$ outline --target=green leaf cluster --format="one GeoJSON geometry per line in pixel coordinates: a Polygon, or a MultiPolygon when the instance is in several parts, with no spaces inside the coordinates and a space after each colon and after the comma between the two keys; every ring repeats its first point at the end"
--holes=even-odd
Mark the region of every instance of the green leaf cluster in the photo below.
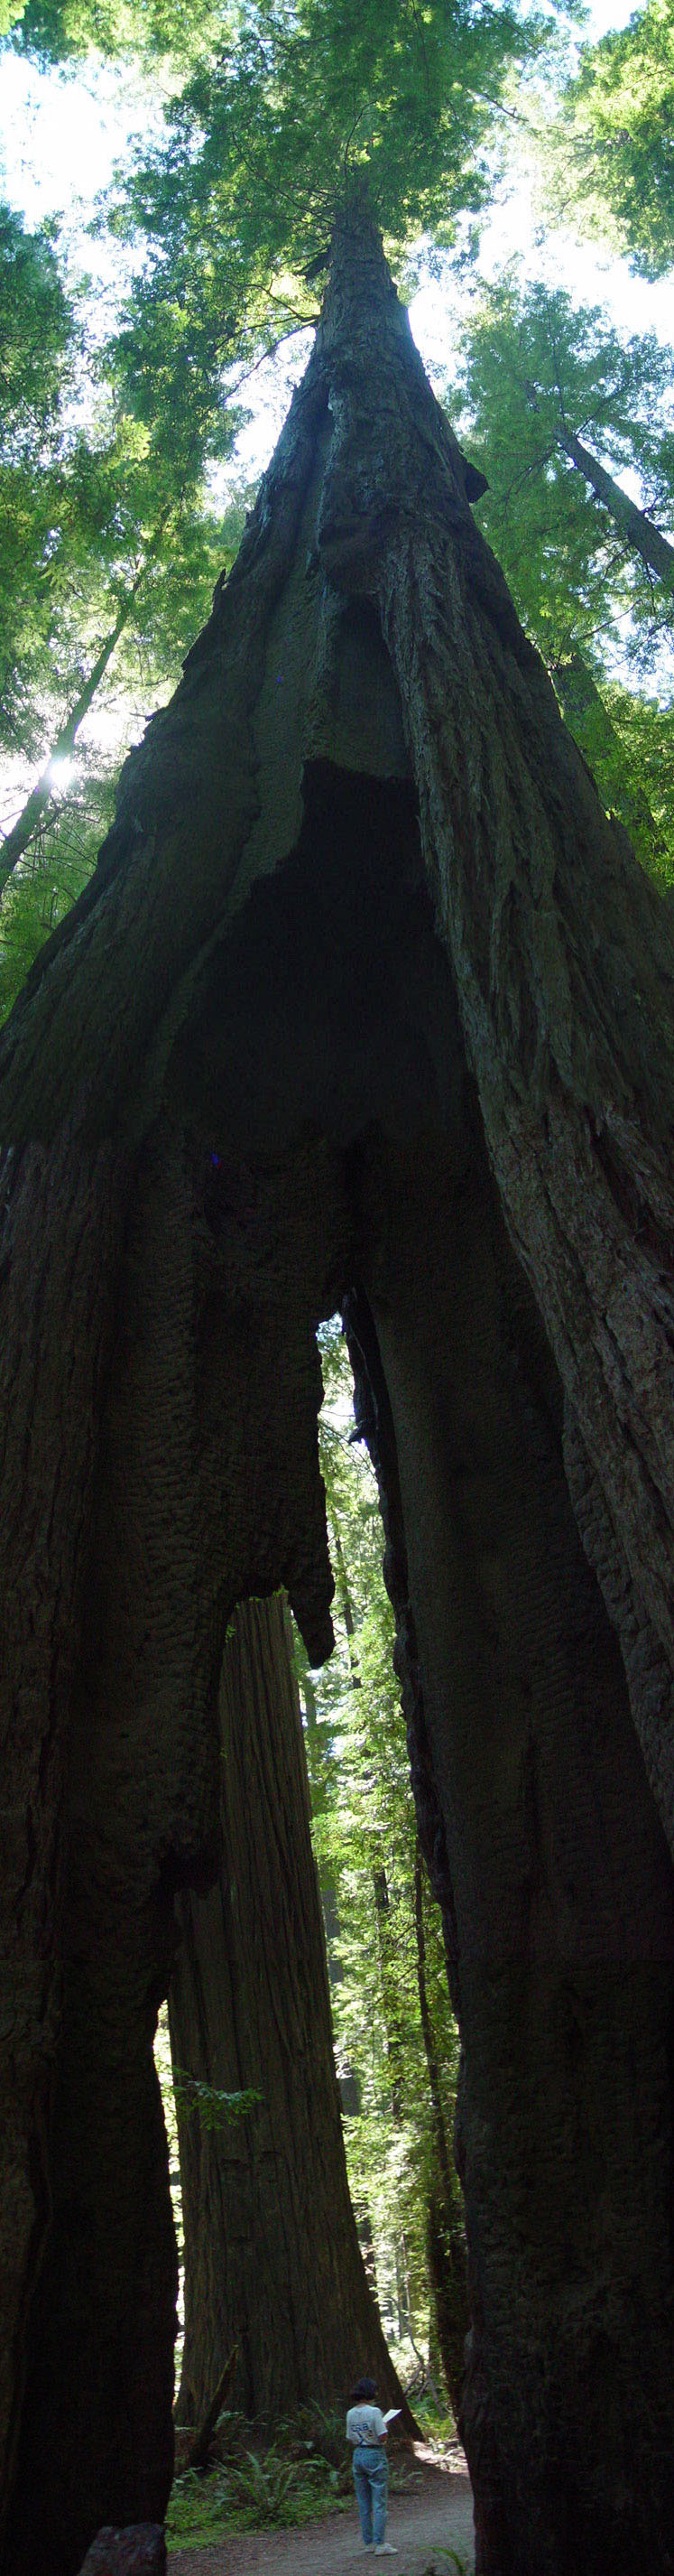
{"type": "Polygon", "coordinates": [[[0,904],[0,1023],[6,1017],[41,947],[78,897],[93,870],[99,848],[113,817],[115,767],[80,763],[77,776],[68,791],[55,794],[44,823],[33,838],[24,863],[8,884],[0,904]]]}
{"type": "MultiPolygon", "coordinates": [[[[145,713],[174,680],[224,561],[237,549],[243,508],[230,510],[225,528],[204,487],[205,442],[196,406],[184,396],[184,436],[160,384],[149,421],[137,404],[125,349],[114,340],[87,354],[81,315],[65,288],[55,248],[46,234],[30,235],[10,208],[0,208],[0,750],[12,760],[12,779],[24,780],[27,839],[0,906],[0,1015],[7,1011],[39,945],[83,886],[110,818],[111,762],[104,740],[116,731],[117,764],[126,746],[137,701],[145,713]],[[44,793],[34,814],[30,808],[32,763],[46,765],[44,793]],[[63,760],[77,749],[77,769],[62,792],[63,760]],[[82,723],[89,724],[83,752],[76,740],[82,723]]],[[[232,444],[233,420],[213,444],[232,444]]]]}
{"type": "Polygon", "coordinates": [[[275,297],[285,309],[289,288],[305,315],[316,308],[305,279],[327,243],[334,206],[346,166],[366,162],[379,219],[391,239],[401,243],[432,222],[436,239],[452,238],[459,212],[485,203],[496,146],[497,115],[511,70],[540,45],[541,23],[510,6],[473,8],[468,0],[391,0],[385,10],[379,0],[257,0],[257,6],[227,13],[219,35],[166,109],[167,136],[137,165],[116,220],[148,243],[143,285],[133,303],[131,329],[159,307],[189,356],[199,347],[210,365],[209,333],[220,357],[241,343],[242,328],[271,330],[275,297]]]}
{"type": "Polygon", "coordinates": [[[622,31],[608,35],[595,47],[584,49],[579,72],[568,88],[556,137],[557,167],[555,194],[558,205],[571,197],[579,225],[609,237],[649,277],[661,276],[674,262],[674,18],[669,0],[649,0],[622,31]]]}
{"type": "Polygon", "coordinates": [[[174,2098],[196,2113],[201,2127],[207,2131],[224,2127],[254,2111],[263,2098],[258,2091],[250,2088],[231,2092],[215,2087],[179,2068],[173,2068],[173,2086],[174,2098]]]}
{"type": "Polygon", "coordinates": [[[44,65],[77,66],[84,57],[101,57],[106,60],[134,57],[146,64],[166,56],[180,60],[193,54],[197,27],[204,36],[204,22],[221,23],[222,9],[191,11],[184,0],[1,0],[6,22],[0,17],[0,35],[13,28],[15,43],[44,65]]]}
{"type": "Polygon", "coordinates": [[[520,615],[553,676],[565,715],[595,775],[608,808],[620,814],[643,862],[667,879],[674,871],[674,806],[666,747],[672,717],[657,701],[658,674],[671,695],[672,595],[653,574],[569,457],[563,438],[571,430],[603,461],[626,494],[637,485],[642,505],[664,534],[674,529],[674,438],[670,399],[671,358],[652,334],[620,336],[601,309],[576,303],[563,291],[524,285],[513,267],[475,299],[463,334],[460,364],[447,393],[454,420],[462,419],[465,437],[489,484],[477,514],[509,581],[520,615]],[[632,667],[634,691],[625,684],[632,667]]]}
{"type": "Polygon", "coordinates": [[[36,678],[46,676],[51,638],[49,602],[57,575],[59,526],[64,484],[62,413],[73,383],[77,338],[73,306],[65,291],[54,246],[46,235],[27,232],[21,220],[7,205],[0,204],[0,723],[0,743],[13,750],[32,740],[36,678]]]}

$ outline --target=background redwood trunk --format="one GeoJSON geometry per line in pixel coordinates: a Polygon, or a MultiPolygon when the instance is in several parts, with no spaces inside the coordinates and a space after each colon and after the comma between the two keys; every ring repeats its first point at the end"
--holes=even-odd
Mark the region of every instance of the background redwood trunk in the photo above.
{"type": "Polygon", "coordinates": [[[628,496],[610,473],[572,430],[564,424],[556,429],[557,442],[609,512],[614,521],[645,563],[659,575],[670,591],[674,591],[674,548],[652,521],[628,496]]]}
{"type": "Polygon", "coordinates": [[[428,2181],[427,2210],[427,2256],[438,2349],[455,2416],[458,2422],[465,2378],[466,2340],[470,2325],[466,2273],[465,2217],[444,2110],[436,2043],[432,2027],[426,1972],[426,1949],[424,1919],[424,1877],[421,1850],[416,1848],[414,1889],[417,1984],[431,2108],[431,2132],[433,2144],[433,2166],[428,2181]]]}
{"type": "Polygon", "coordinates": [[[351,2383],[366,2370],[377,2378],[384,2403],[403,2403],[365,2273],[349,2196],[333,2050],[325,1942],[310,1830],[308,1786],[298,1693],[284,1603],[280,1596],[239,1606],[227,1637],[220,1688],[222,1861],[218,1880],[208,1896],[185,1894],[178,1903],[182,1935],[168,2000],[175,2070],[185,2244],[185,2343],[179,2405],[179,2420],[199,2422],[232,2345],[239,2349],[230,2401],[251,2416],[279,2420],[307,2402],[343,2407],[351,2383]],[[229,2120],[190,2101],[190,2078],[227,2092],[255,2090],[262,2099],[246,2117],[229,2120]]]}

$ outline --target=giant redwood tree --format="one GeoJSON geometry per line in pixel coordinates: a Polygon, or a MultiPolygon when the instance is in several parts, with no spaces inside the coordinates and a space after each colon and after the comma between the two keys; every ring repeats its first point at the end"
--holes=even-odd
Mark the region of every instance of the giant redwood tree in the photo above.
{"type": "Polygon", "coordinates": [[[177,1909],[181,1938],[168,1999],[176,2090],[185,2254],[185,2334],[178,2415],[200,2425],[233,2347],[237,2358],[228,2400],[251,2417],[286,2417],[307,2401],[340,2406],[359,2367],[370,2368],[389,2404],[404,2405],[367,2280],[349,2193],[333,2048],[328,1976],[318,1880],[312,1851],[306,1758],[287,1610],[280,1597],[240,1604],[226,1639],[219,1696],[222,1749],[219,1870],[208,1892],[183,1891],[177,1909]],[[247,2115],[228,2119],[212,2096],[255,2094],[247,2115]],[[210,2116],[199,2111],[205,2085],[211,2098],[210,2116]]]}
{"type": "Polygon", "coordinates": [[[673,2567],[672,2051],[674,1960],[672,1115],[674,938],[670,918],[599,799],[470,511],[469,473],[425,379],[369,218],[352,194],[338,219],[322,326],[238,558],[173,697],[124,771],[117,818],[91,885],[34,970],[0,1044],[3,1162],[3,1662],[7,1700],[3,2035],[2,2377],[8,2576],[44,2565],[69,2576],[96,2524],[162,2512],[170,2474],[174,2257],[151,2033],[175,1954],[174,1897],[217,1869],[218,1675],[232,1605],[285,1583],[313,1661],[330,1648],[330,1581],[316,1443],[316,1319],[343,1303],[381,1492],[421,1835],[440,1895],[465,2061],[460,2125],[474,2327],[464,2410],[482,2576],[629,2576],[673,2567]]]}

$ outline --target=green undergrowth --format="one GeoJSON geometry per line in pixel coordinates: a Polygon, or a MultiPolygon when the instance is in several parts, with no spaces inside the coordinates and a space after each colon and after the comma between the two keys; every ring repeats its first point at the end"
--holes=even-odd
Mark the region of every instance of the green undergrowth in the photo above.
{"type": "MultiPolygon", "coordinates": [[[[217,2541],[229,2532],[300,2526],[335,2511],[350,2512],[353,2504],[351,2469],[345,2446],[343,2414],[314,2407],[277,2427],[272,2441],[237,2414],[223,2414],[217,2427],[208,2471],[178,2468],[167,2513],[166,2528],[168,2552],[217,2541]]],[[[390,2491],[412,2493],[421,2475],[407,2453],[392,2455],[390,2466],[390,2491]]]]}
{"type": "Polygon", "coordinates": [[[296,2527],[337,2509],[347,2510],[347,2504],[323,2476],[304,2473],[299,2479],[281,2455],[252,2455],[237,2475],[216,2469],[205,2473],[187,2471],[175,2480],[166,2523],[168,2550],[214,2542],[233,2531],[258,2530],[273,2526],[296,2527]]]}
{"type": "Polygon", "coordinates": [[[446,2452],[455,2446],[457,2441],[457,2429],[454,2416],[445,2395],[438,2392],[430,2384],[420,2395],[414,2388],[406,2390],[422,2440],[428,2444],[441,2460],[446,2452]]]}

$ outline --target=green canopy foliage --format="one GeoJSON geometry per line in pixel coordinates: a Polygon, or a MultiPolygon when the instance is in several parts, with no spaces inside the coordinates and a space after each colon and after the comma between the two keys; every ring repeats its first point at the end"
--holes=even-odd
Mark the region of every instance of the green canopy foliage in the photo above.
{"type": "MultiPolygon", "coordinates": [[[[193,349],[182,375],[165,330],[163,372],[157,370],[149,419],[135,399],[134,357],[121,334],[100,346],[86,344],[84,298],[67,294],[50,232],[29,235],[13,211],[0,208],[0,286],[2,427],[0,439],[0,750],[12,759],[9,840],[0,846],[0,887],[19,859],[24,875],[2,902],[0,1009],[8,1008],[37,943],[75,894],[93,860],[109,803],[108,762],[84,761],[73,797],[62,793],[62,766],[94,701],[98,733],[113,703],[128,702],[118,730],[118,761],[127,745],[134,700],[148,709],[177,678],[182,656],[208,609],[214,582],[227,556],[227,538],[203,482],[207,449],[226,455],[235,433],[236,413],[223,417],[216,385],[204,396],[201,354],[193,349]],[[43,783],[37,798],[29,767],[37,762],[43,783]]],[[[242,520],[235,512],[236,544],[242,520]]]]}
{"type": "MultiPolygon", "coordinates": [[[[601,309],[576,302],[563,290],[550,291],[541,283],[523,287],[514,266],[475,298],[462,337],[462,381],[456,388],[491,486],[482,508],[493,542],[517,520],[519,572],[541,627],[549,626],[554,652],[563,648],[570,613],[574,623],[580,593],[593,625],[611,626],[629,599],[635,621],[651,624],[654,607],[653,585],[626,539],[571,462],[563,440],[570,431],[603,459],[629,496],[629,479],[638,476],[642,508],[665,530],[674,524],[674,422],[669,404],[672,359],[653,334],[621,336],[601,309]],[[522,494],[527,493],[527,509],[521,516],[522,494]]],[[[655,603],[667,615],[667,602],[655,603]]]]}
{"type": "Polygon", "coordinates": [[[54,247],[47,232],[28,232],[19,214],[0,201],[0,456],[30,451],[45,433],[62,395],[64,373],[70,362],[74,335],[74,311],[63,284],[54,247]]]}
{"type": "MultiPolygon", "coordinates": [[[[38,950],[86,883],[112,818],[118,765],[143,719],[175,681],[196,625],[207,616],[216,577],[237,550],[243,522],[243,501],[223,516],[203,506],[197,493],[166,520],[153,553],[150,533],[136,529],[137,542],[146,546],[137,566],[135,595],[128,594],[129,614],[95,700],[92,725],[62,781],[57,761],[50,803],[37,819],[25,856],[4,890],[0,904],[0,1021],[7,1015],[38,950]]],[[[74,588],[71,621],[61,628],[50,697],[32,703],[35,720],[49,725],[52,747],[58,736],[58,725],[86,673],[86,646],[95,658],[94,610],[100,621],[119,612],[124,599],[118,569],[114,582],[103,579],[90,595],[91,633],[80,624],[82,592],[74,588]]]]}
{"type": "MultiPolygon", "coordinates": [[[[21,48],[45,64],[77,65],[84,56],[98,55],[108,60],[131,55],[144,59],[171,54],[179,57],[194,50],[196,14],[185,6],[185,0],[0,0],[0,9],[5,11],[6,26],[0,14],[0,35],[11,27],[21,48]]],[[[199,25],[209,12],[199,10],[199,25]]]]}
{"type": "Polygon", "coordinates": [[[41,946],[77,898],[94,867],[98,849],[113,817],[115,766],[97,761],[79,763],[76,781],[61,792],[57,787],[46,818],[34,835],[23,866],[7,886],[0,907],[0,1022],[6,1017],[41,946]]]}
{"type": "Polygon", "coordinates": [[[13,209],[0,204],[0,632],[0,741],[11,748],[22,741],[32,695],[34,669],[48,646],[49,615],[45,605],[55,577],[54,565],[58,547],[57,525],[62,484],[61,411],[71,387],[78,342],[72,303],[65,292],[54,247],[46,234],[29,233],[13,209]]]}
{"type": "Polygon", "coordinates": [[[674,18],[669,0],[648,0],[625,29],[584,50],[578,75],[567,90],[557,137],[556,197],[567,203],[570,195],[578,225],[608,236],[649,278],[663,274],[674,261],[674,18]]]}
{"type": "MultiPolygon", "coordinates": [[[[16,388],[0,478],[1,745],[44,764],[121,619],[112,657],[98,683],[97,706],[135,692],[148,708],[176,676],[181,650],[204,616],[219,553],[208,475],[230,457],[237,423],[236,388],[261,351],[316,317],[333,204],[347,165],[366,163],[379,217],[398,259],[422,239],[431,264],[458,236],[457,299],[462,291],[466,240],[488,204],[523,102],[522,76],[554,57],[560,27],[513,1],[388,0],[213,0],[193,14],[172,0],[30,0],[10,42],[74,72],[84,56],[136,58],[160,113],[99,207],[100,230],[121,248],[128,284],[108,340],[91,343],[84,310],[65,291],[50,238],[27,244],[16,218],[8,218],[0,291],[15,301],[6,362],[16,388]]],[[[651,573],[563,452],[563,426],[586,438],[626,490],[637,474],[644,504],[664,529],[671,526],[673,436],[663,413],[665,358],[652,337],[625,342],[601,313],[535,287],[524,297],[511,277],[475,308],[464,394],[490,482],[483,515],[525,621],[553,670],[573,675],[578,719],[578,651],[612,711],[597,755],[598,707],[576,727],[607,795],[640,838],[633,801],[616,794],[616,741],[639,767],[658,722],[663,637],[670,615],[651,573]],[[632,725],[627,687],[630,660],[646,696],[632,725]]],[[[586,50],[562,114],[576,188],[597,122],[630,90],[630,115],[605,150],[617,167],[629,134],[650,132],[656,185],[668,188],[667,70],[672,38],[661,0],[654,0],[623,35],[586,50]],[[590,120],[578,144],[580,100],[590,120]]],[[[15,946],[22,896],[18,887],[2,905],[6,996],[43,914],[30,895],[30,939],[15,946]]],[[[52,888],[66,829],[53,806],[49,830],[31,843],[27,874],[39,884],[45,854],[52,888]]],[[[77,784],[98,822],[96,762],[87,761],[77,784]]]]}
{"type": "Polygon", "coordinates": [[[491,186],[501,100],[510,72],[542,42],[540,22],[509,6],[475,8],[466,0],[447,10],[442,0],[350,0],[259,0],[255,8],[225,13],[217,44],[210,41],[195,69],[165,107],[165,131],[148,154],[139,155],[111,218],[124,239],[144,246],[142,271],[132,292],[117,353],[139,418],[170,420],[172,439],[200,435],[213,447],[221,405],[223,369],[318,311],[321,258],[327,249],[335,200],[347,165],[366,163],[382,227],[399,244],[430,224],[438,242],[453,239],[459,214],[484,204],[491,186]]]}

